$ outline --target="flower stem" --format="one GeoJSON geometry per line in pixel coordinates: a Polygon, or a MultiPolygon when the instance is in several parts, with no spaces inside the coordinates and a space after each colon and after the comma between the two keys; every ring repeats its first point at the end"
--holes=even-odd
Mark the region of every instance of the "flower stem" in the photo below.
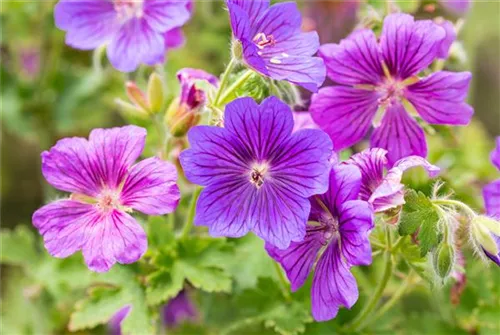
{"type": "Polygon", "coordinates": [[[214,106],[218,106],[222,94],[229,81],[229,76],[232,71],[236,65],[237,63],[237,59],[233,58],[230,61],[221,77],[219,88],[214,99],[213,104],[214,106]]]}
{"type": "Polygon", "coordinates": [[[377,305],[392,275],[393,267],[392,256],[390,251],[386,251],[384,255],[384,259],[385,265],[383,276],[378,285],[374,293],[368,302],[362,310],[350,324],[346,327],[346,332],[350,333],[354,332],[358,330],[362,327],[377,305]]]}
{"type": "Polygon", "coordinates": [[[168,144],[169,141],[165,125],[164,126],[162,115],[158,114],[153,116],[152,115],[153,121],[157,129],[159,141],[158,153],[158,157],[162,160],[167,160],[168,158],[169,151],[168,144]]]}
{"type": "Polygon", "coordinates": [[[228,101],[227,100],[231,95],[233,93],[245,83],[248,78],[252,75],[253,71],[251,70],[247,70],[227,89],[219,100],[218,102],[217,100],[216,106],[219,106],[224,104],[228,101]]]}
{"type": "Polygon", "coordinates": [[[280,282],[283,295],[286,301],[290,302],[291,300],[291,296],[289,291],[288,290],[289,285],[288,282],[285,277],[282,270],[277,262],[273,262],[274,266],[280,282]]]}
{"type": "Polygon", "coordinates": [[[182,231],[181,236],[183,239],[187,238],[193,226],[194,222],[194,218],[196,210],[196,206],[198,198],[201,192],[201,187],[196,187],[192,195],[190,204],[189,206],[187,219],[182,231]]]}
{"type": "Polygon", "coordinates": [[[450,199],[435,199],[431,201],[436,205],[441,205],[457,207],[461,209],[465,212],[466,212],[469,217],[472,218],[476,217],[478,215],[467,205],[459,201],[450,199]]]}

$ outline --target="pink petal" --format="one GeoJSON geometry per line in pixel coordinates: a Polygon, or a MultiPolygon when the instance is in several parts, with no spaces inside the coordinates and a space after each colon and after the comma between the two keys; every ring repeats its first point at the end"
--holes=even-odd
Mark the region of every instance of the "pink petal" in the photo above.
{"type": "Polygon", "coordinates": [[[122,204],[149,215],[163,215],[173,212],[179,203],[180,197],[180,192],[176,183],[177,179],[177,171],[175,166],[168,162],[152,157],[132,166],[123,186],[121,197],[122,204]]]}

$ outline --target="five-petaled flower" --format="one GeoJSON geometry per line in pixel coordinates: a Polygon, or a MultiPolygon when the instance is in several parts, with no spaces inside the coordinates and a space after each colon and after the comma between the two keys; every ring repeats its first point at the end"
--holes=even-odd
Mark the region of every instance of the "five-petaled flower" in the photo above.
{"type": "Polygon", "coordinates": [[[135,126],[127,126],[122,128],[102,129],[95,129],[90,134],[89,140],[77,137],[62,139],[51,149],[42,153],[42,172],[47,181],[57,189],[72,193],[69,199],[57,200],[37,210],[33,215],[33,225],[43,234],[46,249],[53,257],[64,258],[81,249],[86,263],[92,271],[103,272],[108,270],[117,262],[124,264],[136,262],[147,250],[147,239],[143,228],[129,213],[136,210],[149,215],[163,215],[174,211],[179,201],[180,193],[176,184],[177,176],[176,168],[171,164],[153,157],[134,164],[142,152],[145,144],[146,130],[135,126]]]}
{"type": "Polygon", "coordinates": [[[66,43],[70,46],[78,49],[91,50],[106,44],[108,57],[112,65],[119,70],[125,72],[132,72],[142,63],[153,65],[164,61],[165,52],[168,48],[179,47],[183,41],[182,33],[179,28],[190,19],[191,0],[60,0],[55,9],[55,21],[58,28],[67,32],[66,43]]]}
{"type": "Polygon", "coordinates": [[[307,233],[304,241],[292,243],[288,249],[280,250],[266,243],[266,248],[271,257],[280,263],[284,269],[291,283],[292,291],[296,290],[302,286],[316,262],[312,286],[312,315],[316,321],[325,321],[335,317],[341,305],[351,308],[358,299],[358,291],[355,278],[350,271],[351,267],[357,265],[369,265],[372,261],[371,247],[368,235],[374,226],[374,216],[372,207],[367,201],[358,200],[361,184],[361,174],[358,168],[352,165],[337,165],[332,168],[329,179],[329,189],[324,195],[310,197],[311,209],[309,220],[316,224],[307,226],[307,233]]]}
{"type": "Polygon", "coordinates": [[[312,57],[317,51],[319,47],[319,39],[316,32],[301,32],[302,18],[296,4],[291,2],[276,4],[270,7],[270,0],[227,0],[233,34],[236,40],[241,43],[243,60],[249,67],[263,75],[268,76],[276,80],[285,80],[303,87],[315,93],[325,80],[326,72],[323,60],[318,57],[312,57]]]}
{"type": "Polygon", "coordinates": [[[304,129],[291,134],[294,126],[291,108],[275,97],[269,97],[259,106],[252,98],[240,98],[227,105],[225,112],[224,127],[198,126],[190,130],[188,136],[191,148],[181,153],[180,160],[187,179],[193,183],[207,187],[201,192],[196,209],[195,224],[208,226],[211,236],[241,237],[251,230],[266,241],[280,248],[287,248],[291,241],[300,241],[304,238],[310,207],[308,197],[327,191],[330,160],[333,153],[332,143],[327,134],[317,129],[304,129]]]}
{"type": "Polygon", "coordinates": [[[320,49],[320,56],[324,58],[328,75],[338,86],[322,88],[318,94],[313,97],[310,111],[316,123],[331,136],[335,149],[339,150],[351,146],[364,138],[373,124],[375,129],[371,137],[371,146],[388,149],[388,159],[391,164],[404,157],[414,155],[425,157],[428,153],[424,132],[412,115],[416,112],[423,120],[431,124],[446,125],[467,125],[473,114],[473,108],[464,102],[468,90],[471,74],[467,72],[456,73],[444,71],[436,72],[425,78],[417,77],[418,73],[427,68],[433,60],[442,55],[448,41],[444,41],[446,37],[445,29],[429,20],[415,21],[412,16],[405,14],[392,14],[385,18],[379,44],[373,31],[365,29],[357,31],[339,44],[325,44],[320,49]]]}
{"type": "Polygon", "coordinates": [[[388,162],[386,156],[388,151],[378,148],[373,148],[354,155],[347,161],[343,164],[350,164],[355,165],[360,169],[362,177],[362,182],[360,192],[360,199],[370,202],[373,205],[375,212],[382,212],[405,204],[404,195],[404,186],[401,181],[404,172],[410,168],[419,167],[423,167],[431,177],[435,177],[440,172],[440,168],[431,164],[426,160],[419,156],[412,156],[406,157],[398,161],[389,169],[388,162]],[[387,173],[383,172],[388,169],[387,173]]]}

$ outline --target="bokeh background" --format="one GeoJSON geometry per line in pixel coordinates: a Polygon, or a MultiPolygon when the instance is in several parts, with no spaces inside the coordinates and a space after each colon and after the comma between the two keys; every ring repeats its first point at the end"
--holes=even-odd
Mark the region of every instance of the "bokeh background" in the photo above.
{"type": "MultiPolygon", "coordinates": [[[[143,68],[133,74],[123,74],[110,67],[104,56],[100,59],[91,53],[72,49],[64,45],[64,33],[55,28],[52,11],[56,1],[41,0],[33,1],[15,1],[3,0],[0,4],[1,36],[1,222],[2,229],[11,229],[19,225],[31,226],[32,212],[55,196],[54,191],[44,180],[40,171],[40,153],[49,148],[60,138],[71,136],[86,137],[92,128],[102,128],[125,124],[127,120],[115,104],[115,98],[125,98],[124,80],[133,80],[143,84],[151,70],[143,68]]],[[[481,209],[482,203],[477,191],[467,192],[468,183],[484,183],[498,176],[487,160],[493,145],[492,137],[500,135],[500,1],[475,1],[470,11],[465,15],[456,56],[461,59],[454,67],[458,70],[471,70],[473,77],[469,98],[476,111],[474,124],[443,138],[438,136],[430,139],[430,160],[446,162],[447,153],[454,152],[450,165],[450,177],[458,188],[457,193],[469,201],[474,208],[481,209]]],[[[171,95],[175,95],[178,89],[174,74],[182,67],[201,68],[216,75],[222,72],[229,56],[230,30],[222,1],[195,1],[195,14],[185,29],[187,41],[183,48],[169,52],[165,70],[171,95]]],[[[303,24],[306,29],[316,28],[320,33],[322,43],[339,41],[353,29],[360,14],[360,1],[299,1],[306,17],[303,24]]],[[[458,17],[437,5],[433,16],[441,15],[457,21],[458,17]]],[[[429,1],[423,1],[416,10],[418,16],[427,18],[429,1]]],[[[2,267],[2,279],[9,275],[9,269],[2,267]]],[[[400,2],[405,6],[413,6],[414,0],[400,2]]]]}

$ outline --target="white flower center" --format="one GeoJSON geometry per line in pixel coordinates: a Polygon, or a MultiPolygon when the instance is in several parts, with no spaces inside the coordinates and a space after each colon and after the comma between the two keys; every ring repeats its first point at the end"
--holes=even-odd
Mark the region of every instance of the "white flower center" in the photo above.
{"type": "Polygon", "coordinates": [[[250,171],[249,181],[258,189],[264,184],[266,173],[268,172],[269,168],[268,164],[264,162],[260,162],[262,163],[254,163],[250,171]]]}
{"type": "Polygon", "coordinates": [[[104,212],[108,212],[114,209],[120,209],[121,207],[120,196],[120,192],[115,190],[103,190],[99,196],[97,198],[97,202],[96,206],[101,210],[104,212]]]}

